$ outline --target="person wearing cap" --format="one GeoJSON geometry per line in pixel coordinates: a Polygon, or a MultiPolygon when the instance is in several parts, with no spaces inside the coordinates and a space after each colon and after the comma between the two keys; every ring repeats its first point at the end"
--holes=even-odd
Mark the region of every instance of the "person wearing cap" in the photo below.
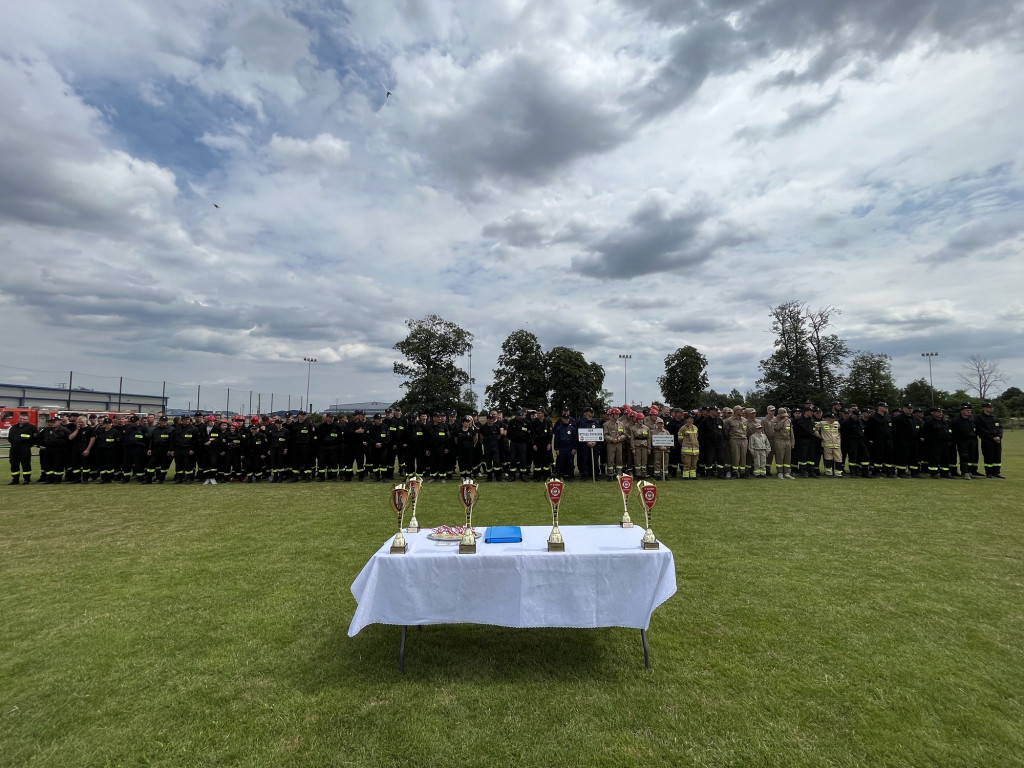
{"type": "Polygon", "coordinates": [[[815,431],[816,424],[813,413],[813,406],[805,405],[800,413],[795,415],[792,421],[792,425],[794,436],[794,464],[801,478],[811,477],[815,466],[815,453],[817,446],[815,431]]]}
{"type": "Polygon", "coordinates": [[[634,411],[633,424],[629,432],[630,443],[633,457],[633,475],[640,478],[648,478],[648,463],[651,445],[650,440],[651,430],[643,414],[634,411]]]}
{"type": "Polygon", "coordinates": [[[724,430],[728,443],[728,452],[729,464],[725,475],[726,479],[738,479],[743,477],[746,464],[746,456],[748,444],[748,422],[744,417],[742,404],[737,404],[723,421],[724,430]]]}
{"type": "Polygon", "coordinates": [[[193,424],[193,417],[185,414],[174,429],[172,441],[173,445],[175,470],[174,479],[175,484],[191,484],[195,476],[196,460],[196,454],[201,445],[200,438],[201,426],[193,424]]]}
{"type": "Polygon", "coordinates": [[[315,478],[316,482],[336,481],[339,475],[342,434],[342,427],[337,423],[333,412],[327,411],[322,416],[322,420],[316,428],[316,462],[317,470],[315,478]]]}
{"type": "Polygon", "coordinates": [[[275,416],[266,428],[266,432],[269,443],[270,483],[277,484],[282,483],[289,479],[290,469],[289,456],[290,430],[284,426],[281,416],[275,416]]]}
{"type": "Polygon", "coordinates": [[[665,420],[665,429],[673,438],[673,446],[669,452],[669,475],[674,478],[679,476],[681,459],[680,445],[678,441],[678,432],[684,422],[684,413],[682,408],[678,407],[674,407],[663,417],[665,420]]]}
{"type": "Polygon", "coordinates": [[[69,464],[71,473],[70,482],[74,484],[83,484],[89,482],[90,454],[95,442],[95,429],[89,426],[88,417],[81,415],[76,418],[75,424],[71,428],[69,435],[70,453],[70,460],[69,464]]]}
{"type": "Polygon", "coordinates": [[[698,433],[701,450],[705,451],[704,466],[707,478],[713,478],[724,479],[728,471],[728,465],[726,459],[726,444],[727,440],[723,418],[717,405],[713,405],[708,408],[707,415],[698,426],[698,433]]]}
{"type": "Polygon", "coordinates": [[[154,483],[163,484],[174,455],[174,447],[173,443],[174,433],[168,422],[167,416],[162,415],[157,418],[156,425],[150,429],[147,442],[146,483],[150,484],[154,483]]]}
{"type": "Polygon", "coordinates": [[[383,414],[374,412],[365,433],[368,446],[368,471],[372,476],[374,482],[383,482],[389,456],[389,443],[391,435],[389,428],[383,422],[383,414]]]}
{"type": "Polygon", "coordinates": [[[121,431],[115,428],[113,421],[110,417],[103,417],[100,422],[100,428],[96,437],[95,450],[97,457],[97,463],[100,473],[100,484],[108,484],[113,482],[121,462],[121,431]]]}
{"type": "Polygon", "coordinates": [[[139,484],[143,484],[145,480],[146,460],[146,453],[148,449],[148,433],[138,416],[133,414],[127,418],[126,423],[119,424],[122,435],[122,471],[118,481],[122,484],[127,484],[133,479],[139,484]]]}
{"type": "Polygon", "coordinates": [[[623,473],[623,450],[627,437],[627,425],[621,417],[621,410],[617,407],[613,407],[608,410],[603,426],[606,470],[609,480],[623,473]]]}
{"type": "Polygon", "coordinates": [[[1000,479],[1006,479],[1001,473],[1001,462],[1003,427],[999,418],[995,415],[993,402],[983,402],[982,407],[982,413],[975,417],[976,432],[980,440],[982,457],[984,462],[985,476],[989,478],[1000,479]]]}
{"type": "Polygon", "coordinates": [[[403,415],[401,407],[397,405],[391,410],[390,417],[386,417],[384,422],[390,431],[389,449],[390,455],[385,477],[393,480],[396,467],[399,474],[404,477],[406,473],[406,458],[408,451],[406,432],[408,421],[403,415]]]}
{"type": "Polygon", "coordinates": [[[427,435],[427,455],[430,465],[428,482],[446,481],[447,458],[453,438],[448,429],[444,412],[438,411],[431,414],[431,422],[427,435]]]}
{"type": "Polygon", "coordinates": [[[670,434],[665,427],[664,419],[660,416],[655,419],[651,434],[652,476],[660,478],[664,482],[668,480],[668,474],[670,446],[654,445],[653,436],[658,435],[664,436],[670,434]]]}
{"type": "Polygon", "coordinates": [[[944,417],[943,410],[939,407],[934,405],[930,408],[929,417],[921,427],[922,446],[926,469],[932,479],[950,477],[949,455],[952,438],[949,426],[944,417]]]}
{"type": "Polygon", "coordinates": [[[459,474],[462,481],[472,480],[476,462],[475,458],[476,448],[479,441],[479,435],[476,429],[473,416],[466,414],[462,418],[457,430],[453,434],[454,451],[459,474]]]}
{"type": "Polygon", "coordinates": [[[60,416],[52,415],[47,419],[46,426],[39,430],[35,441],[39,446],[40,476],[40,482],[46,484],[59,484],[63,479],[69,446],[69,431],[61,423],[60,416]]]}
{"type": "Polygon", "coordinates": [[[979,458],[978,445],[978,438],[973,415],[973,408],[970,403],[966,402],[961,404],[959,412],[950,422],[950,428],[959,464],[960,477],[970,480],[976,476],[981,477],[978,473],[978,462],[979,458]]]}
{"type": "Polygon", "coordinates": [[[487,482],[500,481],[502,476],[500,443],[502,436],[502,429],[497,423],[497,412],[492,409],[486,415],[485,422],[477,428],[478,436],[478,445],[481,446],[483,455],[482,464],[487,482]]]}
{"type": "Polygon", "coordinates": [[[307,483],[312,481],[316,457],[315,448],[315,430],[305,411],[300,410],[295,421],[290,425],[289,458],[293,475],[291,479],[294,482],[300,480],[307,483]]]}
{"type": "Polygon", "coordinates": [[[775,438],[774,427],[777,417],[776,407],[773,404],[766,406],[766,415],[761,421],[765,434],[769,441],[770,447],[766,460],[766,468],[767,474],[771,472],[775,460],[774,441],[775,438]]]}
{"type": "Polygon", "coordinates": [[[559,478],[566,482],[571,482],[574,476],[574,460],[576,456],[578,447],[578,440],[575,424],[568,409],[563,409],[560,418],[555,424],[552,431],[552,443],[555,453],[555,477],[559,478]]]}
{"type": "Polygon", "coordinates": [[[770,449],[770,442],[765,433],[763,424],[756,421],[751,429],[751,433],[748,439],[748,449],[752,459],[752,468],[751,473],[753,478],[767,478],[767,456],[770,449]]]}
{"type": "Polygon", "coordinates": [[[843,477],[842,465],[841,438],[836,414],[831,410],[823,416],[823,420],[815,425],[815,431],[821,445],[824,464],[824,476],[829,477],[843,477]]]}
{"type": "MultiPolygon", "coordinates": [[[[586,441],[579,444],[576,458],[581,480],[593,480],[597,478],[599,461],[597,441],[586,441]]],[[[588,405],[583,410],[583,416],[576,421],[577,436],[580,430],[589,429],[601,429],[602,425],[594,416],[594,408],[588,405]]]]}
{"type": "Polygon", "coordinates": [[[841,444],[844,460],[844,465],[848,465],[848,472],[850,477],[869,476],[870,465],[863,434],[864,426],[859,409],[852,407],[847,418],[840,423],[840,432],[841,444]]]}
{"type": "MultiPolygon", "coordinates": [[[[553,426],[550,420],[547,410],[542,406],[535,411],[531,427],[531,439],[532,451],[530,455],[534,466],[533,477],[535,482],[542,482],[548,480],[552,475],[553,426]]],[[[575,420],[570,417],[570,421],[575,428],[575,420]]]]}
{"type": "Polygon", "coordinates": [[[892,430],[892,422],[888,412],[889,406],[884,402],[879,402],[865,424],[865,437],[871,459],[871,476],[876,478],[881,476],[894,477],[894,466],[892,462],[893,449],[892,430]]]}
{"type": "Polygon", "coordinates": [[[242,451],[244,478],[243,482],[251,484],[260,483],[269,454],[270,441],[267,432],[263,430],[259,420],[249,422],[248,430],[243,430],[242,438],[242,451]]]}
{"type": "Polygon", "coordinates": [[[771,425],[773,448],[778,479],[794,479],[792,475],[793,450],[795,439],[792,423],[788,408],[784,407],[778,409],[771,425]]]}
{"type": "Polygon", "coordinates": [[[913,404],[906,401],[892,418],[893,460],[896,477],[916,477],[918,473],[919,451],[919,438],[917,432],[917,422],[913,415],[913,404]]]}

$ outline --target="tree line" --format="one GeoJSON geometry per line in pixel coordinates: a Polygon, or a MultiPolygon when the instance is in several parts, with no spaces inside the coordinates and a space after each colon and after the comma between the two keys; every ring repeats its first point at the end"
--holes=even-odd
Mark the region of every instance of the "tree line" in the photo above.
{"type": "MultiPolygon", "coordinates": [[[[1007,381],[996,363],[973,355],[959,374],[963,386],[955,391],[933,390],[924,377],[901,387],[895,383],[889,354],[851,350],[847,342],[832,331],[832,320],[842,312],[831,306],[815,309],[802,302],[790,301],[770,308],[771,330],[774,335],[773,352],[758,364],[760,375],[753,390],[722,393],[708,387],[707,358],[693,346],[686,345],[665,357],[665,373],[657,379],[664,401],[655,404],[686,408],[739,402],[763,412],[766,405],[843,402],[872,405],[880,400],[957,408],[959,403],[974,398],[993,401],[1004,415],[1024,415],[1024,393],[1014,386],[997,395],[997,388],[1007,381]]],[[[545,351],[535,334],[519,328],[504,340],[491,383],[484,388],[484,406],[510,413],[519,407],[559,409],[566,408],[577,414],[589,406],[601,411],[612,404],[603,366],[587,360],[581,352],[561,345],[545,351]]],[[[393,346],[405,359],[394,363],[394,373],[403,377],[404,396],[397,402],[406,412],[456,410],[462,413],[479,410],[472,377],[458,362],[472,352],[473,334],[433,313],[421,319],[407,319],[408,335],[393,346]]]]}

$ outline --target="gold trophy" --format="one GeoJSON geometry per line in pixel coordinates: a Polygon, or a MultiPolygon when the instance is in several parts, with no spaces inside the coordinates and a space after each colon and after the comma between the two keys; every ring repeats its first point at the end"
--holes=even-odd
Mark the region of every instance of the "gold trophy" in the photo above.
{"type": "Polygon", "coordinates": [[[416,515],[417,504],[422,484],[422,478],[416,474],[406,479],[405,484],[409,492],[409,500],[411,504],[411,518],[408,526],[406,532],[411,534],[418,533],[420,528],[416,515]]]}
{"type": "Polygon", "coordinates": [[[408,546],[402,531],[402,522],[409,498],[409,492],[407,488],[404,484],[393,486],[390,496],[390,503],[397,516],[398,530],[390,549],[390,554],[407,554],[408,546]]]}
{"type": "Polygon", "coordinates": [[[624,507],[624,512],[619,524],[623,528],[633,528],[633,523],[628,512],[628,499],[633,489],[633,478],[629,475],[622,474],[617,477],[617,478],[623,501],[624,507]]]}
{"type": "Polygon", "coordinates": [[[460,498],[466,512],[466,525],[459,546],[459,554],[471,554],[476,553],[476,538],[472,526],[472,512],[478,496],[478,486],[472,479],[463,480],[459,490],[460,498]]]}
{"type": "Polygon", "coordinates": [[[657,499],[657,489],[654,483],[642,480],[637,485],[640,496],[645,508],[646,520],[646,530],[642,539],[642,548],[645,550],[656,550],[661,547],[651,528],[651,515],[657,499]]]}
{"type": "Polygon", "coordinates": [[[547,550],[550,552],[565,552],[565,546],[563,538],[558,526],[558,511],[564,487],[563,481],[556,479],[552,479],[546,482],[546,488],[548,500],[551,507],[553,519],[553,527],[547,541],[547,550]]]}

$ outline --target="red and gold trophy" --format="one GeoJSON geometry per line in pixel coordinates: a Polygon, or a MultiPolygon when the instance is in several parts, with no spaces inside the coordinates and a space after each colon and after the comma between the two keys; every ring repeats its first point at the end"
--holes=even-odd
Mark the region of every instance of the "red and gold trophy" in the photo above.
{"type": "Polygon", "coordinates": [[[624,474],[618,476],[617,479],[622,496],[624,508],[624,512],[619,524],[622,528],[633,528],[633,523],[628,512],[628,500],[633,488],[633,478],[629,475],[624,474]]]}
{"type": "Polygon", "coordinates": [[[408,526],[406,532],[411,534],[419,532],[420,528],[416,515],[417,504],[422,484],[422,478],[416,474],[406,479],[405,484],[409,492],[409,501],[411,505],[411,518],[408,526]]]}
{"type": "Polygon", "coordinates": [[[642,503],[644,504],[646,517],[646,530],[642,540],[642,548],[646,550],[656,550],[661,547],[651,528],[651,519],[652,511],[657,499],[657,489],[654,483],[642,480],[637,485],[638,490],[642,503]]]}
{"type": "Polygon", "coordinates": [[[390,503],[397,516],[398,532],[394,538],[390,550],[390,554],[407,554],[408,546],[403,534],[402,527],[402,522],[405,511],[408,505],[409,496],[409,492],[407,488],[404,484],[393,486],[390,496],[390,503]]]}
{"type": "Polygon", "coordinates": [[[558,526],[558,511],[564,488],[564,483],[560,480],[556,479],[552,479],[546,482],[546,490],[553,517],[553,527],[547,541],[547,548],[549,552],[565,552],[565,546],[563,538],[558,526]]]}
{"type": "Polygon", "coordinates": [[[466,523],[463,535],[460,541],[459,554],[471,554],[476,553],[476,537],[472,527],[472,512],[478,496],[478,486],[472,479],[463,480],[459,490],[460,500],[465,509],[466,517],[466,523]]]}

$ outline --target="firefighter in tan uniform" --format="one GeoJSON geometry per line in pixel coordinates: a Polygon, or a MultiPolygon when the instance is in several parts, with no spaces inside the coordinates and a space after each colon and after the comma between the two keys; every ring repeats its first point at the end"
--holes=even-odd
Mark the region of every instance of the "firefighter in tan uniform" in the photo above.
{"type": "Polygon", "coordinates": [[[817,423],[814,428],[816,434],[821,442],[826,477],[843,477],[843,467],[839,426],[834,412],[830,411],[824,417],[823,421],[817,423]]]}
{"type": "Polygon", "coordinates": [[[795,441],[791,420],[787,408],[780,408],[772,424],[773,437],[772,439],[777,470],[777,478],[782,479],[793,479],[791,472],[792,468],[792,454],[795,441]]]}
{"type": "Polygon", "coordinates": [[[624,444],[628,438],[627,427],[620,415],[620,408],[612,407],[608,412],[606,420],[603,425],[607,472],[610,479],[622,474],[624,465],[623,460],[623,452],[624,444]]]}
{"type": "Polygon", "coordinates": [[[642,478],[647,477],[647,465],[650,452],[650,438],[651,430],[643,419],[643,414],[637,413],[633,416],[635,421],[629,432],[629,443],[632,449],[635,476],[642,478]]]}
{"type": "Polygon", "coordinates": [[[747,420],[743,417],[743,405],[736,405],[733,410],[731,415],[723,421],[728,450],[729,469],[726,473],[726,479],[741,478],[744,471],[748,446],[748,435],[747,420]]]}

